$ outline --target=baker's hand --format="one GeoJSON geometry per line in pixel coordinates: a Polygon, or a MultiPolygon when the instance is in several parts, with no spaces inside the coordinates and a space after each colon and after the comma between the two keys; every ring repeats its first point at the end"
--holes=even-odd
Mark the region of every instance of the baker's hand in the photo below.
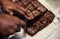
{"type": "Polygon", "coordinates": [[[2,8],[4,11],[5,12],[8,14],[13,15],[15,11],[19,14],[24,16],[25,18],[29,19],[29,20],[34,18],[32,14],[26,9],[24,7],[17,3],[12,2],[14,1],[8,0],[2,0],[1,4],[2,8]],[[14,12],[13,13],[13,11],[14,11],[14,12]],[[26,13],[25,14],[25,12],[26,12],[26,13]]]}
{"type": "Polygon", "coordinates": [[[6,36],[14,34],[15,32],[19,32],[20,31],[20,27],[23,26],[27,25],[26,24],[24,21],[16,17],[4,14],[0,14],[0,34],[3,34],[1,35],[6,36]]]}

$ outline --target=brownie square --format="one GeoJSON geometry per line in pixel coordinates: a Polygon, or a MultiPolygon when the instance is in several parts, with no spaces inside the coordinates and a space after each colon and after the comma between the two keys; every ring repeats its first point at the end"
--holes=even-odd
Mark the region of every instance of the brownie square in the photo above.
{"type": "Polygon", "coordinates": [[[39,10],[41,12],[45,12],[47,10],[44,6],[40,4],[37,8],[37,10],[39,10]]]}
{"type": "Polygon", "coordinates": [[[30,10],[26,9],[27,10],[26,13],[28,16],[33,17],[34,17],[34,16],[30,10]]]}
{"type": "Polygon", "coordinates": [[[51,14],[49,11],[47,11],[44,16],[44,17],[48,19],[52,16],[52,12],[51,14]]]}
{"type": "Polygon", "coordinates": [[[44,24],[38,21],[36,21],[32,26],[27,28],[27,33],[32,36],[34,35],[45,26],[44,24]]]}
{"type": "Polygon", "coordinates": [[[32,12],[34,16],[35,17],[41,14],[39,11],[36,10],[32,11],[32,12]]]}
{"type": "Polygon", "coordinates": [[[51,11],[47,11],[44,17],[48,18],[50,21],[52,21],[55,16],[51,11]],[[48,17],[47,16],[48,14],[48,17]]]}
{"type": "Polygon", "coordinates": [[[46,18],[42,17],[39,21],[46,25],[47,24],[49,23],[49,20],[46,18]]]}
{"type": "Polygon", "coordinates": [[[34,1],[31,3],[34,7],[38,7],[39,6],[39,2],[38,1],[34,1]]]}
{"type": "Polygon", "coordinates": [[[38,20],[32,25],[38,29],[39,27],[44,26],[44,24],[38,20]]]}
{"type": "Polygon", "coordinates": [[[44,24],[46,25],[50,23],[51,21],[52,23],[52,21],[55,16],[51,11],[49,11],[45,12],[45,14],[41,17],[40,21],[44,24]]]}
{"type": "Polygon", "coordinates": [[[50,20],[50,23],[52,21],[55,16],[51,11],[47,11],[43,17],[44,18],[48,18],[46,19],[50,20]]]}
{"type": "Polygon", "coordinates": [[[20,1],[24,4],[22,5],[26,5],[33,1],[34,0],[22,0],[20,1]]]}
{"type": "Polygon", "coordinates": [[[33,6],[31,5],[33,4],[29,4],[29,6],[28,4],[26,8],[29,10],[32,11],[36,8],[33,6]]]}

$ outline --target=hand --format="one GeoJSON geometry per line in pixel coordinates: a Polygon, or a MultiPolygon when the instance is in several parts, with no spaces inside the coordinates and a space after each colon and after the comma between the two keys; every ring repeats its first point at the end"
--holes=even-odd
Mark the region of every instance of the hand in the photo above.
{"type": "Polygon", "coordinates": [[[16,32],[20,31],[20,25],[23,26],[27,25],[26,24],[25,22],[18,18],[13,16],[11,16],[4,14],[0,14],[0,34],[3,34],[1,35],[6,36],[14,34],[16,32]]]}
{"type": "Polygon", "coordinates": [[[32,14],[22,6],[20,4],[16,3],[12,2],[14,1],[7,0],[3,0],[1,4],[3,11],[10,15],[13,15],[15,11],[20,13],[17,13],[21,15],[22,15],[26,18],[30,20],[34,18],[32,14]],[[13,13],[13,11],[14,11],[14,12],[13,13]],[[25,12],[26,12],[26,13],[25,14],[25,12]]]}

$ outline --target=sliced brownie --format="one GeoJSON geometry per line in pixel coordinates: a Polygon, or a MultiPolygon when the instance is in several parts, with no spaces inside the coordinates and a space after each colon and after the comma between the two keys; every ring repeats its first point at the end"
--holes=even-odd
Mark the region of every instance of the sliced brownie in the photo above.
{"type": "Polygon", "coordinates": [[[26,28],[26,33],[27,33],[32,36],[36,34],[36,33],[44,28],[50,24],[53,20],[55,16],[53,13],[46,8],[37,0],[20,0],[20,1],[23,5],[23,6],[26,10],[26,12],[28,15],[31,14],[33,15],[34,19],[30,20],[26,19],[28,20],[26,28]]]}

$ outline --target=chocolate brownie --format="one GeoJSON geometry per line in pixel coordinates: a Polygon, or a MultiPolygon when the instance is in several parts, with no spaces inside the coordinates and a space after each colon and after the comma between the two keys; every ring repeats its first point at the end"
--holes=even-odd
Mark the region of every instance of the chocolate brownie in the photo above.
{"type": "Polygon", "coordinates": [[[43,5],[39,5],[37,8],[37,10],[39,10],[41,12],[45,12],[46,10],[46,9],[43,5]]]}
{"type": "Polygon", "coordinates": [[[34,1],[31,3],[34,7],[38,7],[40,3],[38,1],[34,1]]]}
{"type": "Polygon", "coordinates": [[[42,14],[37,10],[36,10],[32,11],[32,12],[34,16],[35,17],[39,15],[40,14],[42,14]]]}
{"type": "Polygon", "coordinates": [[[26,19],[29,21],[27,22],[27,26],[26,26],[26,33],[27,33],[32,36],[34,35],[39,31],[41,30],[50,24],[52,22],[55,16],[53,13],[43,6],[39,1],[36,0],[22,0],[20,1],[23,5],[25,9],[27,9],[26,13],[27,12],[28,15],[30,13],[31,14],[34,16],[34,19],[31,20],[26,19]],[[28,12],[29,12],[29,13],[28,12]]]}
{"type": "Polygon", "coordinates": [[[31,4],[30,4],[27,6],[27,10],[28,9],[31,11],[35,9],[35,7],[31,4]]]}

